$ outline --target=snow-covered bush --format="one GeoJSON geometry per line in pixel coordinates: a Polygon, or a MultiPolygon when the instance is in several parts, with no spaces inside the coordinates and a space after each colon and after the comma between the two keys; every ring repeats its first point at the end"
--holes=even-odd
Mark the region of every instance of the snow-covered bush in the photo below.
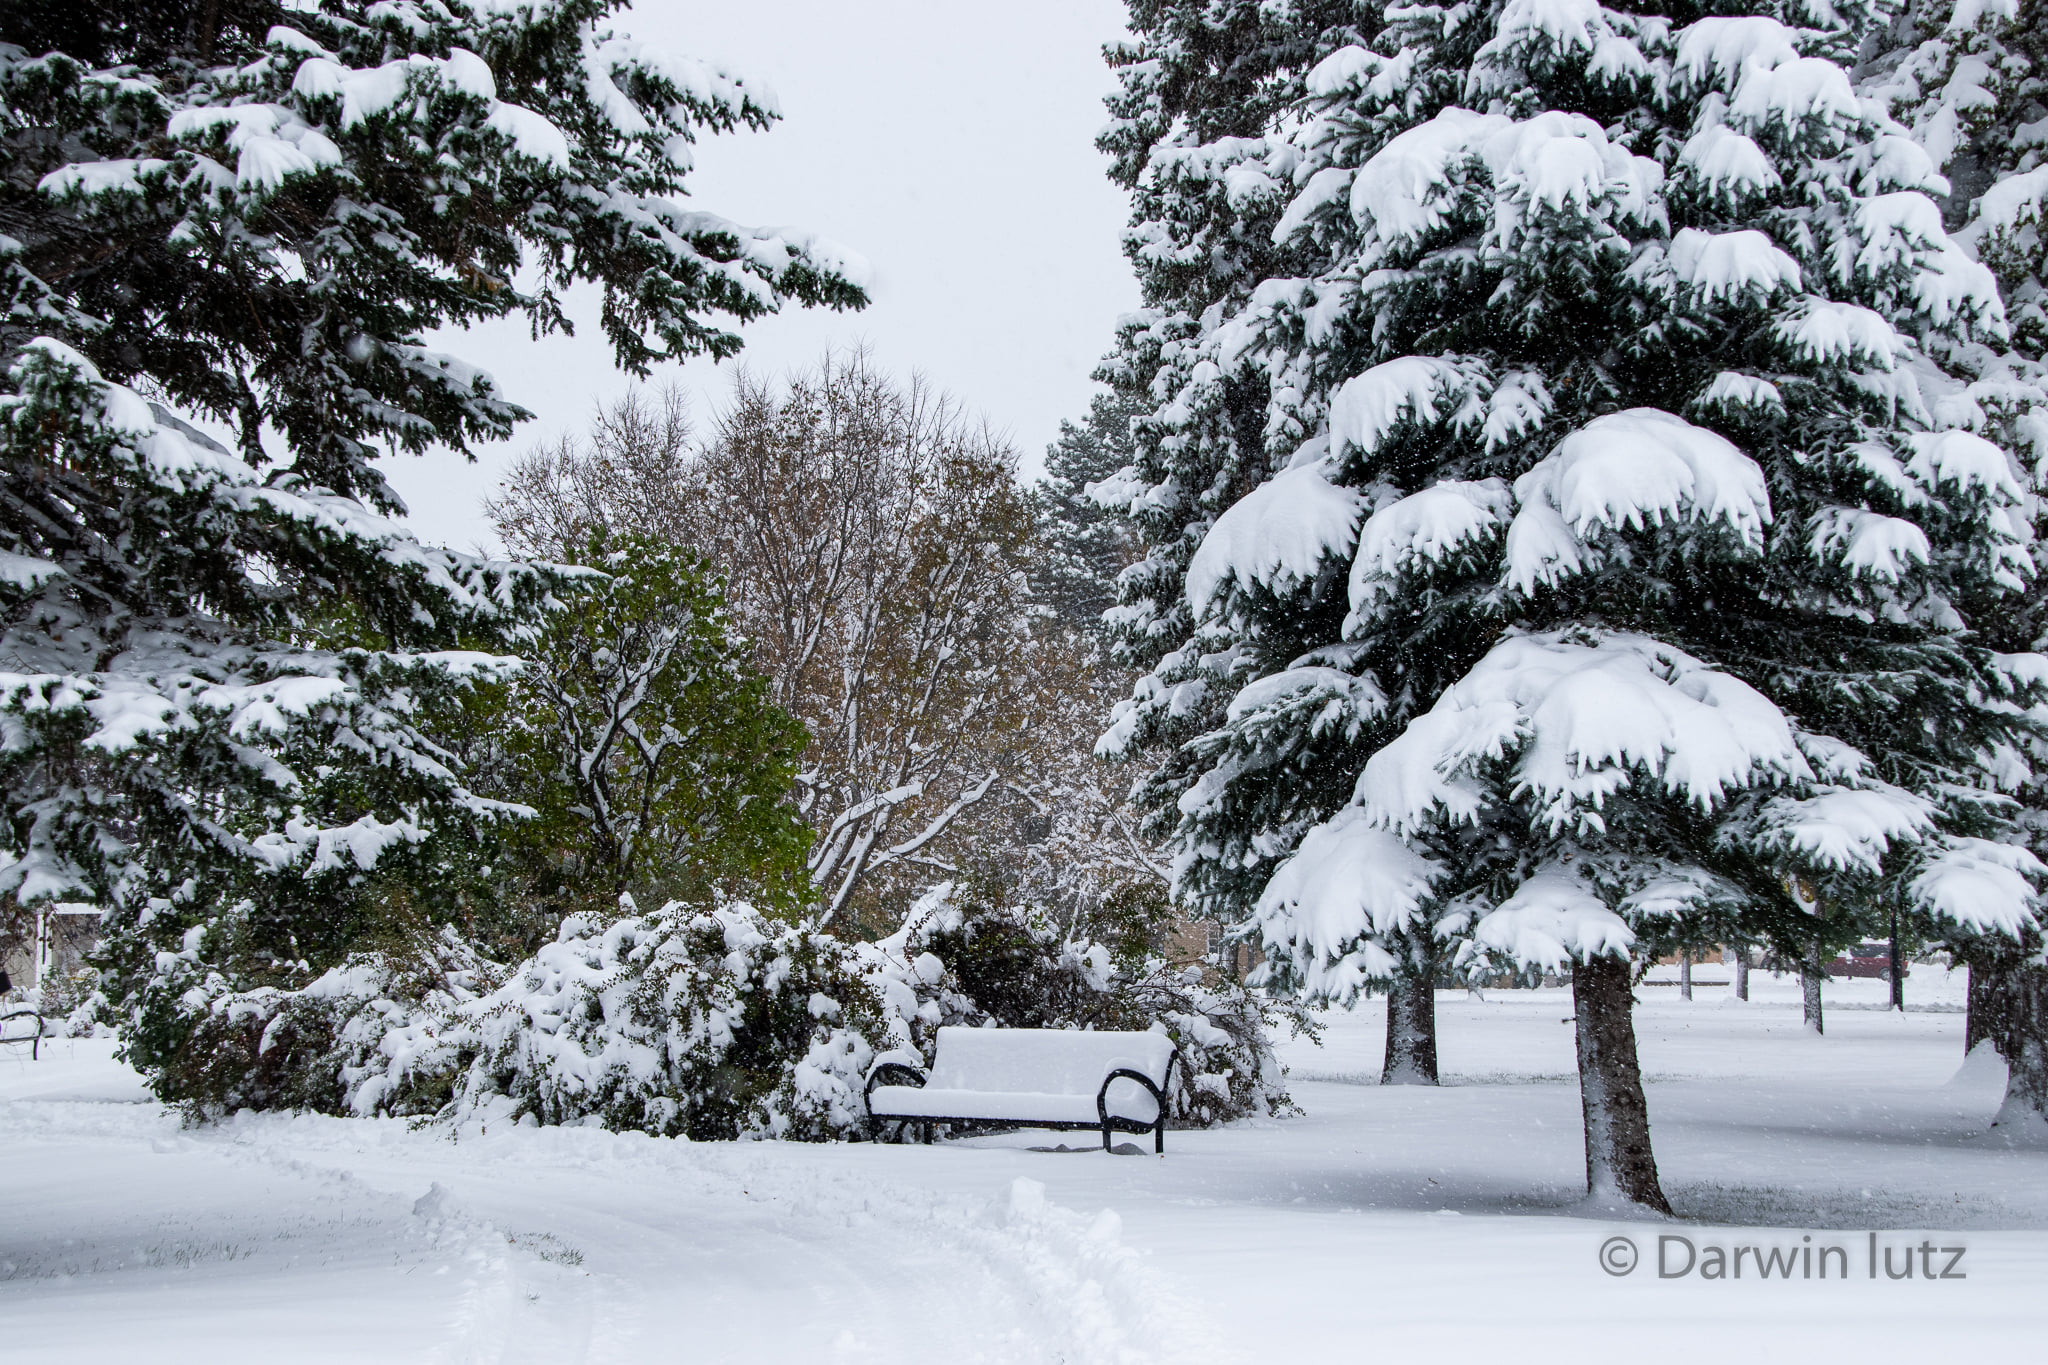
{"type": "Polygon", "coordinates": [[[739,902],[704,911],[676,903],[643,915],[624,897],[617,916],[570,915],[554,941],[511,970],[482,958],[451,929],[400,951],[358,953],[301,988],[234,991],[206,962],[200,942],[161,967],[158,978],[178,985],[180,1011],[198,1018],[174,1053],[159,1059],[158,1092],[200,1118],[248,1107],[465,1120],[583,1123],[704,1139],[761,1136],[825,1139],[852,1135],[863,1120],[859,1092],[877,1040],[888,1037],[871,966],[831,937],[799,930],[739,902]]]}
{"type": "Polygon", "coordinates": [[[1210,984],[1152,958],[1120,966],[1104,944],[1070,942],[1003,906],[958,895],[948,883],[920,898],[897,933],[877,943],[848,943],[733,901],[709,908],[674,903],[644,914],[625,896],[615,916],[570,915],[553,941],[511,970],[485,960],[450,927],[398,950],[359,953],[298,989],[231,990],[198,940],[158,965],[182,1018],[197,1019],[155,1063],[159,1094],[201,1118],[252,1106],[487,1123],[587,1124],[697,1139],[764,1137],[825,1141],[865,1135],[864,1079],[876,1059],[889,1053],[931,1060],[936,1029],[944,1025],[1164,1030],[1177,1041],[1188,1069],[1173,1098],[1173,1121],[1190,1126],[1291,1111],[1271,1033],[1284,1018],[1303,1028],[1301,1015],[1233,984],[1210,984]]]}
{"type": "Polygon", "coordinates": [[[417,1030],[402,1030],[385,1041],[393,1072],[357,1083],[353,1105],[368,1112],[387,1102],[379,1082],[396,1082],[392,1104],[422,1093],[418,1080],[434,1059],[451,1053],[469,1059],[451,1111],[455,1117],[534,1119],[546,1125],[594,1121],[605,1127],[704,1139],[763,1136],[818,1140],[851,1135],[862,1123],[861,1087],[877,1041],[889,1032],[872,979],[853,950],[827,935],[798,929],[736,902],[706,911],[674,903],[651,915],[633,914],[627,901],[616,919],[570,916],[555,941],[524,963],[491,995],[453,1010],[439,1032],[438,1050],[417,1030]]]}
{"type": "Polygon", "coordinates": [[[105,1026],[103,1015],[107,1003],[100,991],[100,973],[94,967],[86,966],[69,973],[56,973],[46,977],[40,988],[36,1003],[45,1021],[45,1031],[53,1030],[67,1037],[90,1037],[105,1026]]]}
{"type": "MultiPolygon", "coordinates": [[[[203,931],[192,931],[182,952],[161,954],[153,991],[144,995],[140,1024],[130,1031],[130,1056],[146,1070],[159,1097],[202,1119],[247,1108],[351,1112],[366,1087],[404,1102],[383,1106],[388,1112],[433,1112],[447,1102],[462,1068],[459,1050],[441,1045],[434,1025],[490,992],[504,978],[504,969],[479,954],[450,928],[397,949],[358,952],[297,990],[269,987],[238,991],[206,962],[203,931]],[[177,1041],[138,1055],[138,1045],[166,1035],[177,1041]]],[[[359,1110],[373,1113],[381,1106],[373,1102],[359,1110]]]]}

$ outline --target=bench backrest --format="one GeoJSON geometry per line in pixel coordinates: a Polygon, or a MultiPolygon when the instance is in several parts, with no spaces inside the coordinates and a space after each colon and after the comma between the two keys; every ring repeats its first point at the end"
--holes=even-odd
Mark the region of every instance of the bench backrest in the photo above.
{"type": "MultiPolygon", "coordinates": [[[[1142,1072],[1164,1089],[1174,1049],[1171,1039],[1158,1032],[1091,1032],[1067,1030],[946,1027],[938,1029],[935,1056],[927,1084],[937,1088],[1016,1093],[1021,1092],[1096,1096],[1108,1072],[1123,1067],[1142,1072]]],[[[1121,1083],[1135,1090],[1135,1082],[1121,1083]]]]}

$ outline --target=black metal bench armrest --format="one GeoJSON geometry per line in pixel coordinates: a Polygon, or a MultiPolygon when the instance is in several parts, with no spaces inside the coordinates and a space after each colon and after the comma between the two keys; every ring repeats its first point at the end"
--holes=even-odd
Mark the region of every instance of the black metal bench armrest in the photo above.
{"type": "Polygon", "coordinates": [[[31,1060],[39,1060],[39,1048],[45,1025],[45,1020],[38,1010],[31,1007],[17,1007],[0,1014],[0,1024],[4,1024],[7,1020],[23,1017],[32,1017],[35,1021],[35,1030],[29,1039],[13,1038],[1,1040],[7,1042],[32,1041],[31,1060]]]}
{"type": "Polygon", "coordinates": [[[1097,1112],[1102,1127],[1104,1148],[1109,1148],[1109,1134],[1113,1124],[1128,1124],[1128,1120],[1112,1120],[1107,1110],[1107,1091],[1116,1078],[1130,1078],[1142,1086],[1154,1097],[1157,1113],[1151,1128],[1155,1139],[1155,1151],[1163,1155],[1163,1135],[1170,1112],[1170,1096],[1173,1090],[1175,1068],[1179,1068],[1185,1078],[1187,1067],[1177,1046],[1170,1055],[1162,1086],[1147,1074],[1131,1068],[1115,1068],[1105,1077],[1097,1097],[1097,1112]]]}
{"type": "MultiPolygon", "coordinates": [[[[1153,1096],[1158,1114],[1153,1125],[1156,1149],[1163,1152],[1163,1131],[1167,1113],[1167,1097],[1161,1087],[1146,1073],[1130,1068],[1115,1068],[1107,1074],[1097,1095],[1097,1110],[1101,1125],[1105,1151],[1109,1146],[1112,1121],[1107,1108],[1107,1091],[1118,1078],[1129,1078],[1139,1083],[1153,1096]]],[[[1171,1066],[1169,1062],[1168,1076],[1170,1080],[1171,1066]]]]}
{"type": "Polygon", "coordinates": [[[880,1084],[907,1084],[920,1089],[926,1084],[926,1075],[918,1069],[905,1063],[893,1061],[884,1061],[873,1068],[866,1081],[863,1094],[864,1103],[872,1116],[871,1094],[880,1084]]]}

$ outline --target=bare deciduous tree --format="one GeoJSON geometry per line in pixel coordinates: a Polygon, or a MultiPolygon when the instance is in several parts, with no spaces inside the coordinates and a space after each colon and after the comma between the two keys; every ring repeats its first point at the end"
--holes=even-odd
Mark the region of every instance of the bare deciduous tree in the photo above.
{"type": "Polygon", "coordinates": [[[695,544],[695,499],[678,495],[696,479],[693,432],[686,395],[672,386],[649,395],[639,392],[595,412],[587,439],[570,434],[539,446],[513,464],[500,494],[485,501],[485,509],[510,552],[527,557],[564,562],[578,559],[597,530],[644,535],[685,546],[695,544]]]}
{"type": "Polygon", "coordinates": [[[855,929],[899,879],[925,880],[958,872],[966,836],[1034,786],[1027,771],[1041,751],[1070,656],[1032,597],[1028,573],[1035,550],[1032,501],[1016,480],[1014,451],[920,379],[897,384],[856,354],[774,384],[741,373],[709,439],[695,439],[680,395],[632,396],[602,413],[587,441],[564,440],[521,459],[489,511],[512,550],[558,557],[597,527],[656,536],[701,549],[726,573],[732,613],[780,704],[802,719],[812,734],[796,798],[817,836],[810,860],[819,921],[855,929]]]}

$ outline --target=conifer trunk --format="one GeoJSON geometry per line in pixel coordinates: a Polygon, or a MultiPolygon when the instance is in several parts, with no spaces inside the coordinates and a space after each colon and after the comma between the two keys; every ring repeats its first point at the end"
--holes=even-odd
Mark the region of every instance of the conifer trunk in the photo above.
{"type": "Polygon", "coordinates": [[[1629,964],[1626,959],[1603,954],[1573,966],[1573,986],[1578,1064],[1581,1083],[1588,1190],[1590,1197],[1617,1196],[1656,1212],[1671,1213],[1657,1176],[1633,1027],[1629,964]]]}
{"type": "Polygon", "coordinates": [[[1435,1085],[1439,1083],[1433,974],[1397,977],[1388,993],[1386,1045],[1381,1084],[1386,1085],[1435,1085]]]}
{"type": "Polygon", "coordinates": [[[2048,967],[2030,962],[2005,973],[2006,998],[2004,1016],[2007,1032],[2006,1046],[2003,1050],[2008,1069],[2007,1091],[1993,1126],[2002,1131],[2048,1138],[2048,967]]]}
{"type": "Polygon", "coordinates": [[[1734,989],[1736,998],[1745,1002],[1749,1000],[1749,951],[1747,946],[1738,946],[1729,950],[1732,957],[1734,989]]]}
{"type": "Polygon", "coordinates": [[[1806,1028],[1816,1035],[1824,1035],[1824,1024],[1822,998],[1822,982],[1825,976],[1820,957],[1820,941],[1817,935],[1809,943],[1806,954],[1800,965],[1802,987],[1803,1021],[1806,1028]]]}
{"type": "Polygon", "coordinates": [[[1970,962],[1967,967],[1965,1042],[1966,1058],[1981,1042],[1993,1041],[1995,1046],[2002,1046],[1997,1039],[1995,1022],[1999,1004],[1999,970],[1988,962],[1970,962]]]}
{"type": "Polygon", "coordinates": [[[2048,966],[2031,958],[1982,973],[1985,982],[1983,1008],[1978,1009],[1978,968],[1971,968],[1971,1024],[1983,1028],[1983,1037],[1991,1041],[2007,1064],[2008,1078],[2006,1092],[1992,1128],[2009,1135],[2048,1138],[2048,966]]]}
{"type": "Polygon", "coordinates": [[[1904,967],[1900,939],[1897,913],[1895,911],[1892,918],[1888,958],[1889,996],[1889,1007],[1903,1013],[1905,1009],[1903,986],[1904,967]]]}
{"type": "Polygon", "coordinates": [[[1689,948],[1680,953],[1680,994],[1682,999],[1689,1001],[1694,999],[1692,971],[1692,954],[1689,948]]]}

